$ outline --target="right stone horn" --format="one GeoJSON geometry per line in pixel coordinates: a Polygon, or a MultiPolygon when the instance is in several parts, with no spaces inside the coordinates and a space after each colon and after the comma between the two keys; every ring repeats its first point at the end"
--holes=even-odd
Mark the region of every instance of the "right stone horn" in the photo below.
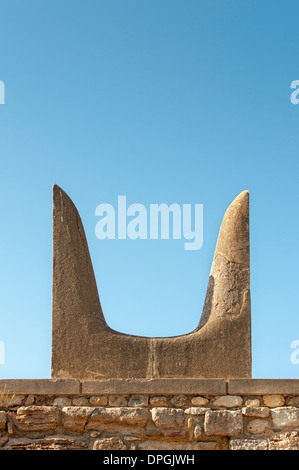
{"type": "Polygon", "coordinates": [[[252,373],[251,332],[250,275],[249,211],[249,191],[243,191],[235,199],[228,208],[224,216],[220,229],[212,265],[203,309],[200,321],[196,330],[187,335],[172,338],[168,344],[162,340],[155,347],[156,368],[157,376],[164,376],[173,377],[178,376],[178,364],[180,364],[180,376],[188,377],[215,378],[250,378],[252,373]]]}

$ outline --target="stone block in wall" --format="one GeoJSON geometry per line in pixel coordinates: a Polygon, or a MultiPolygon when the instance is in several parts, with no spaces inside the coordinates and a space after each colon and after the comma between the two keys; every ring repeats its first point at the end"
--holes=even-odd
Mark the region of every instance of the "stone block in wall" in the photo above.
{"type": "Polygon", "coordinates": [[[121,395],[112,395],[111,397],[110,395],[108,402],[109,400],[109,406],[121,407],[126,406],[128,405],[126,397],[121,395]]]}
{"type": "Polygon", "coordinates": [[[147,407],[148,405],[149,399],[148,395],[132,395],[129,400],[128,405],[129,406],[134,406],[147,407]]]}
{"type": "Polygon", "coordinates": [[[1,409],[5,408],[5,409],[16,406],[20,406],[22,404],[25,397],[25,395],[0,395],[0,409],[3,408],[1,409]]]}
{"type": "Polygon", "coordinates": [[[18,430],[27,432],[36,431],[44,431],[55,428],[59,424],[60,410],[53,406],[30,406],[28,407],[20,407],[15,414],[10,413],[10,419],[18,430]]]}
{"type": "Polygon", "coordinates": [[[71,399],[66,397],[56,397],[54,400],[53,405],[57,407],[61,408],[69,406],[71,406],[71,399]]]}
{"type": "Polygon", "coordinates": [[[299,450],[299,432],[294,431],[280,434],[276,434],[267,438],[259,439],[249,439],[245,438],[235,439],[231,439],[229,445],[229,450],[299,450]]]}
{"type": "Polygon", "coordinates": [[[277,394],[275,395],[265,395],[263,398],[263,399],[265,406],[270,407],[279,407],[284,405],[285,404],[285,400],[283,396],[281,395],[277,395],[277,394]]]}
{"type": "Polygon", "coordinates": [[[270,413],[269,408],[265,407],[257,407],[247,406],[242,408],[242,412],[244,416],[251,417],[261,418],[265,418],[269,417],[270,413]]]}
{"type": "Polygon", "coordinates": [[[150,405],[154,406],[155,407],[160,407],[158,406],[166,407],[168,404],[168,398],[164,396],[152,396],[154,397],[150,397],[150,405]]]}
{"type": "Polygon", "coordinates": [[[241,407],[243,403],[243,401],[242,397],[238,396],[226,395],[225,396],[221,396],[214,400],[216,401],[213,402],[213,406],[218,407],[225,407],[230,408],[241,407]]]}
{"type": "Polygon", "coordinates": [[[111,437],[109,438],[103,438],[95,440],[94,444],[93,445],[93,450],[126,450],[127,448],[126,446],[120,438],[115,437],[111,437]]]}
{"type": "Polygon", "coordinates": [[[72,405],[75,406],[88,406],[89,404],[89,402],[87,398],[85,397],[80,397],[82,396],[78,397],[77,397],[72,400],[72,405]]]}
{"type": "Polygon", "coordinates": [[[139,450],[174,450],[187,451],[192,450],[190,451],[203,450],[216,450],[220,447],[217,442],[210,441],[198,442],[194,443],[188,442],[182,442],[158,441],[145,441],[139,444],[138,447],[139,450]]]}
{"type": "Polygon", "coordinates": [[[276,408],[271,409],[271,419],[272,417],[274,427],[279,429],[286,430],[295,430],[299,428],[299,409],[295,407],[282,407],[276,408]]]}
{"type": "Polygon", "coordinates": [[[189,400],[187,396],[183,394],[175,396],[170,400],[172,406],[176,407],[180,407],[188,404],[189,402],[189,400]]]}
{"type": "Polygon", "coordinates": [[[238,436],[242,433],[243,429],[243,419],[242,412],[238,410],[212,410],[208,409],[205,415],[204,428],[206,435],[225,436],[229,436],[234,437],[238,436]]]}
{"type": "Polygon", "coordinates": [[[97,425],[101,424],[110,423],[114,423],[133,426],[140,427],[144,427],[148,420],[149,416],[149,412],[147,408],[123,407],[118,407],[108,408],[102,407],[104,408],[96,408],[93,412],[86,427],[86,430],[97,430],[97,425]]]}
{"type": "Polygon", "coordinates": [[[260,418],[256,418],[251,420],[247,423],[247,431],[252,434],[262,434],[266,432],[270,427],[270,425],[268,421],[264,419],[260,418]]]}
{"type": "Polygon", "coordinates": [[[240,438],[238,439],[231,439],[229,445],[229,450],[267,450],[268,448],[268,443],[267,439],[254,439],[240,438]]]}
{"type": "Polygon", "coordinates": [[[299,396],[294,396],[296,397],[292,397],[288,400],[287,405],[290,406],[299,407],[299,396]]]}
{"type": "Polygon", "coordinates": [[[155,425],[160,428],[170,428],[174,427],[183,426],[184,422],[184,411],[181,409],[161,407],[151,408],[151,413],[152,419],[155,425]]]}
{"type": "Polygon", "coordinates": [[[84,406],[79,407],[77,406],[70,406],[62,408],[62,423],[65,429],[76,432],[82,432],[85,426],[88,419],[94,410],[96,408],[84,406]]]}
{"type": "Polygon", "coordinates": [[[95,406],[106,406],[108,403],[108,398],[105,396],[91,396],[89,399],[89,404],[95,406]]]}
{"type": "Polygon", "coordinates": [[[11,439],[5,447],[5,449],[10,450],[88,450],[88,441],[83,439],[72,436],[54,435],[55,436],[50,436],[39,439],[17,438],[11,439]]]}
{"type": "Polygon", "coordinates": [[[184,413],[187,415],[195,415],[199,416],[200,415],[204,415],[206,413],[207,409],[208,408],[201,407],[197,407],[193,406],[193,407],[188,408],[184,410],[184,413]]]}
{"type": "Polygon", "coordinates": [[[207,398],[199,396],[198,396],[191,398],[191,404],[194,406],[200,406],[198,407],[206,406],[208,404],[209,400],[207,398]]]}
{"type": "Polygon", "coordinates": [[[281,434],[273,436],[269,440],[268,450],[299,450],[299,432],[289,432],[281,434]]]}

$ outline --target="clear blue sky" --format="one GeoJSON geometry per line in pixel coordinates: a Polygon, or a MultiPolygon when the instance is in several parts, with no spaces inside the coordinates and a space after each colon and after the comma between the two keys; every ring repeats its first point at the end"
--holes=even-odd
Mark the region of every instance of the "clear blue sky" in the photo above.
{"type": "Polygon", "coordinates": [[[149,336],[164,336],[188,333],[197,326],[201,313],[219,227],[225,210],[238,193],[245,189],[250,191],[253,377],[261,378],[299,378],[299,364],[291,364],[291,342],[299,339],[298,210],[299,106],[290,103],[291,81],[299,80],[298,31],[299,1],[217,0],[0,0],[0,78],[5,84],[5,105],[0,105],[1,219],[0,282],[0,340],[5,344],[5,364],[0,364],[0,378],[50,378],[51,334],[52,215],[52,184],[56,183],[66,191],[79,209],[87,235],[105,317],[111,327],[126,333],[149,336]],[[95,235],[95,209],[101,202],[116,205],[118,195],[126,195],[128,203],[204,204],[204,244],[199,251],[184,251],[182,240],[98,240],[95,235]]]}

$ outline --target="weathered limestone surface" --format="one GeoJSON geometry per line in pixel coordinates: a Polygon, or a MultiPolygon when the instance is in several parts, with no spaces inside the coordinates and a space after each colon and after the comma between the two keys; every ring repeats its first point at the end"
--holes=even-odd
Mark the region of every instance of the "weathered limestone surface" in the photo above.
{"type": "Polygon", "coordinates": [[[44,394],[62,395],[71,394],[79,394],[80,388],[80,381],[72,379],[73,380],[62,379],[62,380],[53,378],[51,379],[4,379],[0,380],[0,396],[3,400],[8,395],[13,395],[15,400],[17,395],[44,394]]]}
{"type": "Polygon", "coordinates": [[[173,379],[161,378],[152,378],[150,379],[112,379],[97,381],[82,381],[82,393],[87,394],[114,394],[116,389],[118,394],[128,394],[132,393],[137,394],[143,394],[150,393],[155,395],[172,394],[176,396],[183,393],[192,393],[196,394],[199,391],[206,394],[217,395],[226,394],[226,380],[215,378],[211,379],[203,378],[204,379],[177,378],[173,379]]]}
{"type": "Polygon", "coordinates": [[[144,427],[149,417],[149,410],[142,408],[122,407],[106,408],[102,408],[98,408],[93,412],[91,417],[87,426],[88,429],[97,429],[97,425],[105,423],[115,423],[125,424],[138,427],[144,427]]]}
{"type": "Polygon", "coordinates": [[[153,378],[214,378],[251,377],[251,320],[250,297],[249,232],[249,191],[244,191],[234,200],[225,213],[220,230],[211,269],[203,311],[198,327],[188,334],[169,338],[148,338],[122,334],[107,326],[101,306],[84,228],[76,207],[62,189],[55,185],[53,189],[53,299],[52,344],[52,378],[77,378],[85,380],[153,378]]]}
{"type": "Polygon", "coordinates": [[[123,441],[119,438],[111,437],[113,438],[106,438],[98,439],[94,442],[93,449],[94,450],[126,450],[127,448],[123,441]]]}
{"type": "Polygon", "coordinates": [[[196,397],[193,397],[191,401],[192,405],[197,406],[205,406],[208,402],[208,400],[207,399],[200,396],[196,397]]]}
{"type": "Polygon", "coordinates": [[[154,423],[157,427],[166,428],[170,428],[174,427],[183,426],[184,422],[184,412],[182,409],[168,408],[161,407],[157,408],[153,408],[151,411],[151,416],[154,423]]]}
{"type": "Polygon", "coordinates": [[[205,417],[205,431],[206,435],[227,436],[233,437],[234,436],[238,436],[242,433],[243,429],[243,422],[242,415],[241,411],[223,410],[207,410],[205,417]]]}
{"type": "Polygon", "coordinates": [[[234,407],[238,407],[242,405],[243,401],[241,397],[240,396],[236,396],[226,395],[227,396],[222,396],[216,399],[213,404],[214,404],[215,407],[227,407],[229,408],[234,407]]]}
{"type": "Polygon", "coordinates": [[[254,435],[255,434],[263,434],[269,427],[269,423],[265,420],[257,418],[252,420],[251,420],[248,422],[247,429],[248,432],[254,435]]]}
{"type": "Polygon", "coordinates": [[[276,407],[283,406],[285,402],[284,397],[280,395],[268,395],[264,397],[264,404],[269,407],[276,407]]]}
{"type": "MultiPolygon", "coordinates": [[[[48,383],[50,393],[46,394],[46,388],[36,387],[44,393],[20,393],[14,395],[12,381],[9,395],[0,394],[0,450],[175,450],[179,451],[190,450],[279,450],[290,449],[299,450],[299,393],[294,395],[294,388],[298,381],[277,382],[276,387],[289,385],[290,392],[281,394],[280,400],[273,396],[274,382],[270,383],[270,390],[266,389],[267,380],[259,384],[264,394],[242,393],[234,396],[229,391],[216,395],[213,386],[210,394],[199,388],[195,391],[189,392],[189,381],[187,378],[185,391],[180,380],[179,392],[160,394],[150,393],[142,380],[143,393],[135,394],[135,388],[131,392],[119,393],[116,381],[108,394],[98,393],[83,393],[83,383],[79,383],[79,392],[62,395],[60,390],[57,395],[51,393],[53,385],[48,383]]],[[[16,391],[24,392],[28,384],[24,384],[23,390],[16,381],[16,391]]],[[[248,381],[249,390],[253,389],[248,381]]],[[[173,383],[172,390],[176,388],[173,383]]]]}
{"type": "Polygon", "coordinates": [[[282,407],[278,408],[271,409],[271,415],[273,422],[274,426],[283,430],[295,430],[299,429],[299,409],[294,407],[282,407]]]}
{"type": "Polygon", "coordinates": [[[29,406],[27,407],[21,407],[18,409],[16,414],[11,415],[12,421],[17,430],[24,431],[43,431],[51,429],[57,427],[59,420],[59,411],[56,407],[52,406],[29,406]]]}
{"type": "Polygon", "coordinates": [[[84,429],[88,419],[91,415],[95,408],[87,406],[70,406],[62,408],[62,423],[65,428],[77,432],[82,432],[84,429]]]}
{"type": "Polygon", "coordinates": [[[243,415],[250,417],[253,417],[266,418],[269,416],[270,412],[268,408],[266,407],[253,407],[247,406],[242,409],[243,415]]]}
{"type": "Polygon", "coordinates": [[[228,393],[234,395],[250,394],[251,395],[278,395],[290,394],[299,395],[299,380],[289,379],[264,379],[228,378],[228,393]]]}

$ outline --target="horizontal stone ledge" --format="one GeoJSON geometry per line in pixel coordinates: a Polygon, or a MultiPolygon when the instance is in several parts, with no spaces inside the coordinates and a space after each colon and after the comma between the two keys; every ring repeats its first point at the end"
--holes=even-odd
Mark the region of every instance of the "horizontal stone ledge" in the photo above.
{"type": "Polygon", "coordinates": [[[226,394],[226,383],[225,379],[199,379],[155,378],[153,379],[112,379],[96,381],[82,381],[82,385],[81,394],[87,395],[108,394],[162,394],[166,395],[179,394],[196,394],[219,395],[226,394]]]}
{"type": "Polygon", "coordinates": [[[5,379],[0,380],[0,394],[5,395],[16,395],[14,394],[23,395],[31,394],[42,395],[78,395],[80,392],[80,381],[75,379],[5,379]]]}
{"type": "Polygon", "coordinates": [[[241,395],[261,395],[274,394],[299,395],[299,379],[228,379],[228,394],[241,395]]]}
{"type": "Polygon", "coordinates": [[[272,394],[289,395],[299,395],[299,379],[251,379],[245,378],[235,379],[201,379],[169,378],[154,378],[150,379],[110,379],[90,381],[80,381],[80,379],[0,379],[0,395],[92,395],[145,394],[168,395],[184,394],[209,395],[268,395],[272,394]]]}

